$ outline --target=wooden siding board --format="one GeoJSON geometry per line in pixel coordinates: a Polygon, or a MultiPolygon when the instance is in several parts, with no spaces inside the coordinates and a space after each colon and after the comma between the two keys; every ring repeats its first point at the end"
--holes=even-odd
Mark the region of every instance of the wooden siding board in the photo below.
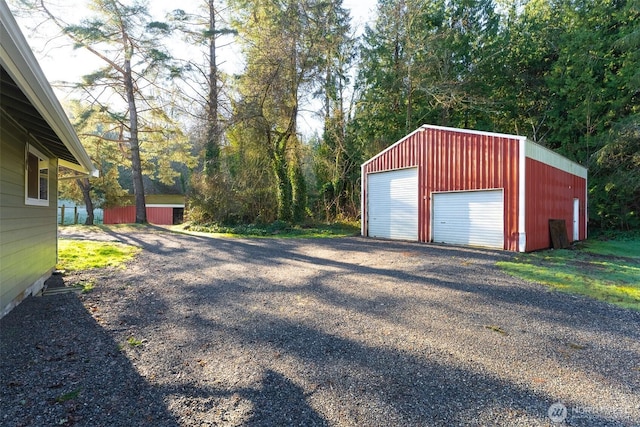
{"type": "MultiPolygon", "coordinates": [[[[19,271],[23,266],[30,269],[38,269],[41,262],[41,258],[46,258],[49,260],[48,264],[48,268],[54,266],[56,262],[56,246],[41,242],[36,245],[32,244],[24,247],[19,250],[10,251],[3,256],[2,272],[19,271]]],[[[4,284],[5,276],[3,273],[2,277],[2,281],[4,284]]]]}
{"type": "MultiPolygon", "coordinates": [[[[0,191],[0,202],[2,202],[2,206],[12,206],[16,204],[15,200],[21,198],[17,195],[21,192],[24,187],[24,184],[20,185],[18,182],[19,179],[23,179],[24,175],[20,176],[16,175],[11,181],[4,181],[0,182],[0,187],[2,188],[0,191]]],[[[23,194],[21,200],[24,201],[24,196],[23,194]]]]}
{"type": "Polygon", "coordinates": [[[57,241],[56,230],[57,159],[50,159],[49,193],[50,199],[48,207],[24,205],[24,152],[28,136],[15,127],[10,120],[0,119],[0,143],[2,147],[2,155],[0,159],[1,204],[0,221],[0,310],[3,310],[17,298],[30,286],[53,268],[56,262],[57,241]]]}
{"type": "MultiPolygon", "coordinates": [[[[17,227],[18,222],[14,222],[14,228],[10,230],[4,230],[4,219],[2,224],[0,224],[2,228],[2,242],[3,246],[6,246],[8,251],[16,250],[24,246],[28,247],[31,245],[35,245],[41,240],[43,235],[41,227],[35,227],[31,229],[25,229],[23,220],[20,227],[17,227]]],[[[53,226],[55,226],[54,222],[53,226]]]]}
{"type": "MultiPolygon", "coordinates": [[[[18,221],[31,220],[43,219],[48,218],[51,206],[46,207],[42,206],[29,206],[29,209],[25,209],[25,198],[23,193],[22,197],[15,197],[14,200],[18,201],[13,206],[3,205],[3,220],[14,220],[18,221]],[[22,203],[22,207],[16,205],[22,203]]],[[[50,201],[50,205],[55,202],[50,201]]],[[[22,188],[24,188],[23,184],[22,188]]]]}
{"type": "MultiPolygon", "coordinates": [[[[18,182],[22,179],[24,179],[24,172],[20,170],[9,169],[5,170],[0,179],[3,184],[13,184],[18,182]]],[[[14,158],[20,158],[21,154],[16,156],[12,156],[3,151],[3,156],[14,158]]]]}

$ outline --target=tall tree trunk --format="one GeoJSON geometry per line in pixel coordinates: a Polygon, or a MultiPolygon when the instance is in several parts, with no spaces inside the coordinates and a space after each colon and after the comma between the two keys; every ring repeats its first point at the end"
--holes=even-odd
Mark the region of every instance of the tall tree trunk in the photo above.
{"type": "Polygon", "coordinates": [[[214,0],[209,0],[208,4],[209,10],[209,74],[208,78],[209,82],[209,96],[207,102],[207,120],[207,136],[205,152],[205,161],[204,165],[205,173],[210,179],[219,169],[219,157],[220,153],[218,113],[218,96],[217,75],[216,52],[216,13],[214,4],[214,0]]]}
{"type": "Polygon", "coordinates": [[[124,81],[126,89],[126,94],[129,107],[130,127],[130,142],[132,169],[133,187],[135,200],[136,214],[136,223],[141,224],[147,223],[145,198],[143,180],[138,133],[138,119],[134,93],[134,87],[133,78],[131,70],[131,48],[127,48],[127,57],[124,62],[124,81]]]}
{"type": "Polygon", "coordinates": [[[87,217],[84,225],[94,225],[94,207],[93,202],[90,195],[91,187],[90,183],[88,178],[76,179],[77,186],[78,185],[82,192],[85,205],[87,213],[87,217]]]}
{"type": "Polygon", "coordinates": [[[411,65],[410,61],[407,67],[407,100],[406,113],[405,132],[406,134],[410,133],[413,129],[412,118],[413,111],[412,110],[413,104],[412,106],[413,98],[412,100],[413,90],[412,72],[411,65]]]}

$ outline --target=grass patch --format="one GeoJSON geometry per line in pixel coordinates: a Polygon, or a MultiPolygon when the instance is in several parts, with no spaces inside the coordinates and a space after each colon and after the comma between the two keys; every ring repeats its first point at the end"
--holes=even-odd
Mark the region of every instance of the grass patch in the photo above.
{"type": "Polygon", "coordinates": [[[127,339],[127,341],[128,345],[132,347],[139,347],[143,345],[143,341],[132,336],[127,339]]]}
{"type": "Polygon", "coordinates": [[[131,259],[141,250],[137,247],[115,242],[104,242],[81,240],[58,239],[58,261],[57,268],[61,270],[78,271],[111,266],[121,266],[127,261],[131,259]]]}
{"type": "Polygon", "coordinates": [[[592,254],[616,257],[635,258],[640,259],[640,237],[637,241],[633,240],[626,241],[614,240],[608,240],[604,241],[598,240],[589,241],[583,245],[585,250],[592,254]]]}
{"type": "Polygon", "coordinates": [[[506,335],[506,331],[500,327],[495,325],[485,325],[485,329],[486,328],[495,332],[499,333],[503,335],[506,335]]]}
{"type": "Polygon", "coordinates": [[[574,249],[556,250],[549,250],[524,254],[520,254],[511,261],[497,262],[498,266],[509,274],[527,280],[547,285],[559,291],[583,295],[623,307],[640,311],[640,237],[631,239],[601,240],[590,240],[578,244],[574,249]]]}
{"type": "Polygon", "coordinates": [[[80,388],[79,388],[75,390],[57,397],[55,401],[59,403],[63,403],[69,401],[78,397],[82,389],[80,388]]]}
{"type": "Polygon", "coordinates": [[[82,281],[72,286],[79,289],[82,294],[86,294],[91,292],[94,290],[95,286],[95,282],[91,280],[89,281],[82,281]]]}
{"type": "Polygon", "coordinates": [[[289,238],[320,238],[343,237],[358,235],[360,232],[359,224],[342,222],[329,224],[297,225],[292,225],[282,221],[277,221],[273,223],[264,225],[246,224],[227,226],[216,224],[184,224],[173,228],[175,231],[213,234],[228,237],[254,237],[262,238],[266,237],[289,238]]]}

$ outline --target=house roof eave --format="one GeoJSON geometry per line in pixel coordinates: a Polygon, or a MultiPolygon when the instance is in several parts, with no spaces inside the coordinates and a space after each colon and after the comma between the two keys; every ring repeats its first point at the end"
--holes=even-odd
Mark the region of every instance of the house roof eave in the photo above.
{"type": "Polygon", "coordinates": [[[0,38],[2,42],[0,49],[0,64],[35,109],[39,113],[76,161],[83,171],[91,175],[96,174],[96,169],[80,141],[35,57],[5,1],[0,0],[0,38]]]}

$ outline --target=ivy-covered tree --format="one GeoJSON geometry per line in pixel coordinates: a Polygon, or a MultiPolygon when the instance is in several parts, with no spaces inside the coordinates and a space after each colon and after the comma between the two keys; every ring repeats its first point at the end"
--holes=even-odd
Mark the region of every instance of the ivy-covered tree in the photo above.
{"type": "Polygon", "coordinates": [[[256,1],[235,1],[238,13],[236,26],[246,59],[246,68],[238,81],[239,97],[235,112],[237,120],[252,128],[264,147],[270,161],[276,187],[277,218],[286,221],[299,221],[306,215],[307,201],[306,183],[302,171],[301,143],[298,126],[298,119],[302,109],[324,77],[323,67],[325,40],[337,31],[331,17],[336,9],[336,1],[321,1],[315,0],[274,2],[260,0],[256,1]]]}
{"type": "MultiPolygon", "coordinates": [[[[216,59],[216,39],[228,31],[215,0],[202,0],[205,13],[201,20],[176,12],[171,22],[189,34],[191,43],[205,45],[207,65],[189,61],[206,89],[194,91],[203,97],[189,113],[201,118],[190,137],[202,143],[202,178],[194,179],[193,203],[202,219],[241,221],[301,220],[307,213],[307,185],[312,182],[319,194],[317,208],[328,219],[357,216],[360,163],[424,123],[521,134],[589,167],[590,215],[593,226],[626,229],[640,227],[637,147],[640,110],[640,3],[636,0],[432,0],[378,0],[377,16],[354,49],[348,17],[341,0],[227,0],[239,50],[243,50],[243,70],[228,80],[222,78],[216,59]],[[310,109],[323,121],[312,150],[302,142],[299,121],[310,109]],[[229,112],[221,112],[221,105],[229,106],[229,112]],[[222,87],[230,89],[223,97],[220,92],[222,87]]],[[[133,161],[137,145],[140,172],[174,172],[161,153],[178,150],[161,141],[182,140],[165,105],[172,103],[163,89],[170,85],[162,78],[180,72],[159,42],[171,28],[146,17],[144,3],[124,7],[118,0],[92,0],[95,10],[92,18],[73,25],[47,15],[79,47],[83,47],[104,61],[105,67],[87,77],[78,88],[92,104],[122,126],[123,149],[133,161]],[[120,97],[118,102],[106,102],[103,93],[120,97]]],[[[45,0],[21,0],[46,11],[45,0]]]]}

